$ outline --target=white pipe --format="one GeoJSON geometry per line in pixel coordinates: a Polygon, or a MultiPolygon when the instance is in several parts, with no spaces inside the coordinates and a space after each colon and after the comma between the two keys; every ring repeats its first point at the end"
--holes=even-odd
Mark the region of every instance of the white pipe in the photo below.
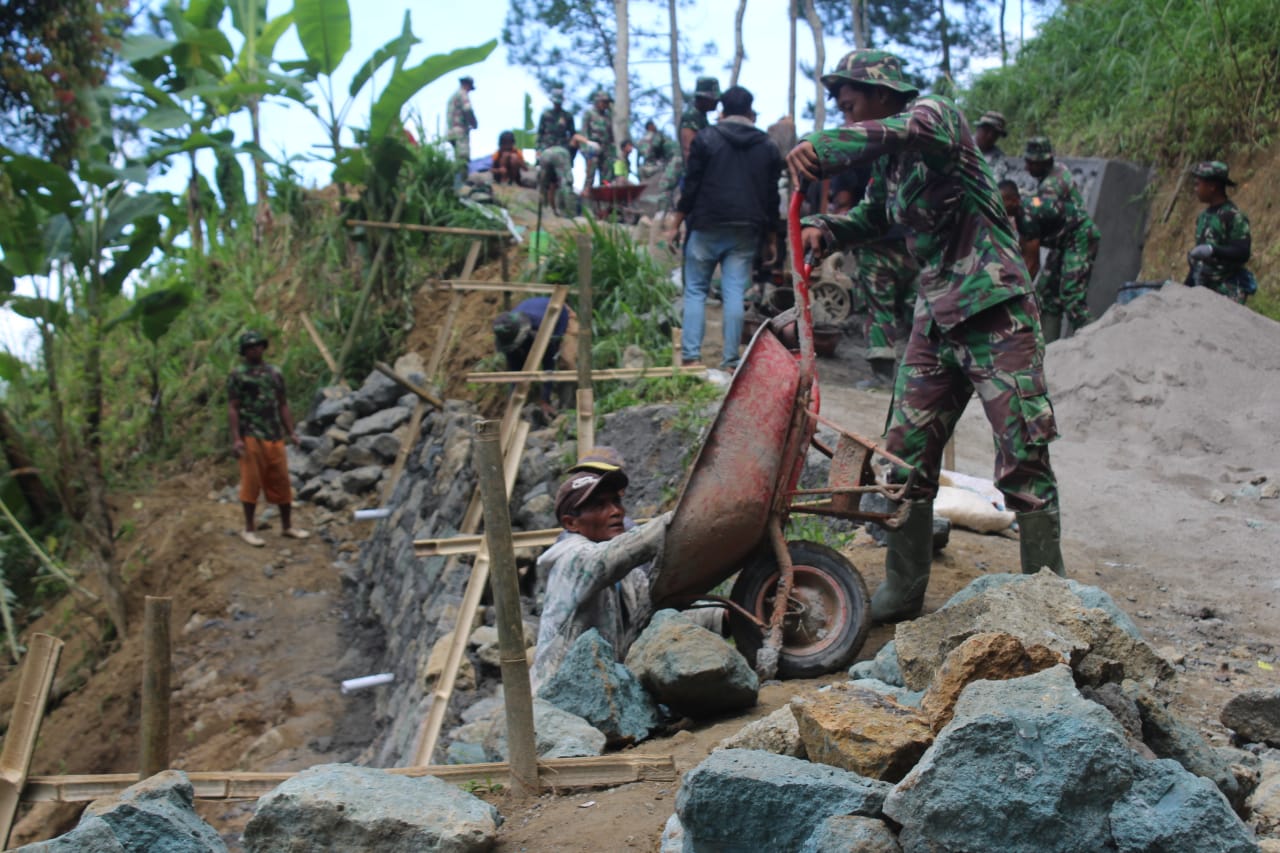
{"type": "Polygon", "coordinates": [[[387,672],[344,680],[341,683],[341,693],[346,694],[366,688],[390,683],[394,681],[394,673],[387,672]]]}
{"type": "Polygon", "coordinates": [[[354,517],[355,521],[375,520],[381,519],[389,517],[392,511],[390,508],[372,508],[368,509],[360,509],[354,511],[354,517]]]}

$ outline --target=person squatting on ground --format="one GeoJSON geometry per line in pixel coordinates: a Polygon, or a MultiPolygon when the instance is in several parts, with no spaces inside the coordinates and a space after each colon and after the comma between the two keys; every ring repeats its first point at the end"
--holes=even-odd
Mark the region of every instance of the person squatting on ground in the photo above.
{"type": "Polygon", "coordinates": [[[516,146],[515,133],[509,130],[501,133],[499,137],[499,147],[493,156],[493,168],[494,182],[521,185],[522,173],[527,168],[527,164],[520,149],[516,146]]]}
{"type": "MultiPolygon", "coordinates": [[[[1014,222],[1021,241],[1023,257],[1041,300],[1042,317],[1052,313],[1065,313],[1075,330],[1090,322],[1086,301],[1088,286],[1102,234],[1089,215],[1064,196],[1032,197],[1023,202],[1016,183],[1004,179],[998,185],[1005,209],[1014,222]],[[1044,269],[1040,270],[1040,248],[1043,244],[1049,251],[1044,269]]],[[[1056,334],[1060,327],[1059,323],[1044,322],[1046,344],[1052,342],[1050,331],[1056,334]]]]}
{"type": "Polygon", "coordinates": [[[1228,165],[1220,161],[1206,161],[1198,164],[1193,170],[1196,198],[1207,207],[1197,217],[1195,236],[1196,245],[1188,254],[1189,270],[1185,285],[1206,287],[1226,296],[1241,304],[1256,290],[1256,281],[1246,266],[1251,254],[1251,235],[1248,217],[1227,197],[1226,188],[1237,185],[1229,178],[1228,165]]]}
{"type": "Polygon", "coordinates": [[[578,203],[573,184],[572,161],[578,146],[587,140],[577,133],[573,117],[563,106],[564,92],[562,87],[553,87],[550,91],[552,106],[544,110],[539,119],[536,144],[540,191],[545,197],[555,188],[554,207],[561,216],[569,217],[577,215],[578,203]]]}
{"type": "Polygon", "coordinates": [[[576,638],[593,627],[612,645],[620,661],[651,617],[650,568],[660,552],[671,516],[670,511],[643,525],[626,531],[622,494],[630,481],[619,467],[612,470],[574,470],[562,482],[556,494],[555,515],[567,533],[537,559],[538,570],[548,578],[530,679],[535,693],[556,673],[576,638]]]}
{"type": "Polygon", "coordinates": [[[255,331],[247,331],[239,338],[239,350],[243,363],[230,373],[227,380],[228,416],[234,452],[239,461],[240,481],[239,495],[243,510],[244,528],[239,536],[250,545],[261,548],[266,542],[256,534],[255,515],[259,493],[263,491],[268,502],[278,505],[282,536],[297,539],[309,538],[309,533],[291,525],[292,493],[284,437],[288,436],[296,447],[300,442],[288,404],[284,380],[278,368],[262,361],[269,339],[255,331]]]}
{"type": "Polygon", "coordinates": [[[460,78],[460,87],[449,99],[447,109],[448,138],[453,148],[455,157],[462,180],[466,180],[471,156],[469,137],[470,131],[477,128],[478,124],[470,102],[469,93],[475,89],[473,78],[466,76],[460,78]]]}
{"type": "Polygon", "coordinates": [[[597,175],[601,183],[608,183],[611,179],[612,165],[617,158],[611,111],[613,97],[608,91],[601,89],[594,94],[591,107],[584,111],[582,122],[582,135],[591,142],[591,146],[585,148],[585,162],[586,174],[584,190],[595,186],[597,175]]]}
{"type": "MultiPolygon", "coordinates": [[[[1066,268],[1062,256],[1062,249],[1049,247],[1049,253],[1036,288],[1041,303],[1041,323],[1046,343],[1056,340],[1061,336],[1062,319],[1064,315],[1071,321],[1073,329],[1079,329],[1091,321],[1087,305],[1088,273],[1082,278],[1066,268]]],[[[1027,141],[1024,153],[1024,163],[1027,172],[1038,181],[1036,196],[1048,204],[1055,204],[1055,199],[1060,199],[1062,206],[1075,209],[1087,217],[1086,206],[1069,170],[1065,165],[1056,163],[1051,142],[1046,136],[1034,136],[1027,141]]],[[[1034,280],[1037,271],[1030,270],[1034,280]]]]}
{"type": "MultiPolygon", "coordinates": [[[[1012,228],[986,165],[963,116],[949,98],[923,95],[905,79],[899,57],[878,50],[856,50],[843,57],[836,68],[857,84],[849,127],[809,134],[787,157],[794,176],[818,179],[861,163],[874,163],[875,175],[862,202],[846,217],[818,216],[805,219],[802,238],[806,248],[825,253],[881,236],[896,222],[908,228],[907,245],[920,267],[915,319],[896,383],[885,449],[920,469],[908,517],[900,530],[889,532],[885,581],[872,597],[872,617],[881,622],[898,621],[920,613],[930,573],[932,501],[937,492],[943,450],[971,396],[977,392],[993,430],[996,452],[995,483],[1018,515],[1023,573],[1047,567],[1063,575],[1057,486],[1047,446],[1058,433],[1045,385],[1038,305],[1012,228]]],[[[905,482],[906,471],[895,469],[889,475],[894,482],[905,482]]]]}
{"type": "MultiPolygon", "coordinates": [[[[522,371],[532,348],[534,339],[544,319],[550,300],[549,296],[538,296],[524,300],[512,310],[499,314],[492,323],[496,349],[505,357],[507,371],[522,371]]],[[[541,370],[554,370],[562,341],[569,325],[571,310],[565,306],[560,311],[541,362],[541,370]]],[[[554,417],[555,411],[551,401],[552,383],[542,382],[538,405],[544,415],[549,419],[554,417]]]]}
{"type": "Polygon", "coordinates": [[[753,263],[762,240],[766,235],[765,264],[772,263],[776,248],[774,237],[779,216],[778,178],[783,166],[782,156],[768,135],[754,125],[753,96],[747,89],[736,85],[723,93],[721,121],[698,132],[690,147],[682,192],[668,238],[676,241],[682,223],[687,220],[688,235],[684,255],[683,327],[682,356],[685,363],[699,362],[705,325],[705,303],[713,271],[718,263],[722,269],[721,282],[724,344],[721,367],[736,368],[743,322],[743,298],[750,281],[753,263]]]}

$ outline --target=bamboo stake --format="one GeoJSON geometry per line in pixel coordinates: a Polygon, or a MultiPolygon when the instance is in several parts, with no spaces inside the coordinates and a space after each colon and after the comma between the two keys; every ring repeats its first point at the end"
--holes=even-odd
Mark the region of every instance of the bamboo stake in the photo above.
{"type": "MultiPolygon", "coordinates": [[[[503,418],[502,435],[509,435],[515,421],[528,398],[531,382],[538,377],[532,373],[541,363],[568,295],[568,288],[560,285],[549,300],[542,319],[521,372],[516,377],[517,383],[508,402],[503,418]]],[[[569,371],[576,378],[577,373],[569,371]]]]}
{"type": "Polygon", "coordinates": [[[578,234],[577,239],[578,263],[579,332],[576,370],[577,375],[577,450],[579,457],[588,452],[594,447],[594,391],[592,381],[592,334],[593,310],[591,240],[588,235],[578,234]]]}
{"type": "Polygon", "coordinates": [[[141,695],[141,749],[139,778],[144,779],[169,768],[170,677],[171,657],[170,628],[172,598],[146,596],[145,601],[142,697],[141,695]]]}
{"type": "MultiPolygon", "coordinates": [[[[431,226],[391,221],[385,222],[352,219],[346,221],[346,227],[359,227],[409,231],[413,232],[467,236],[486,238],[510,238],[510,232],[505,230],[477,229],[439,226],[431,226]]],[[[394,221],[398,217],[398,213],[392,215],[394,221]]]]}
{"type": "Polygon", "coordinates": [[[671,332],[672,340],[672,363],[673,375],[679,375],[682,367],[682,329],[678,327],[673,327],[671,332]]]}
{"type": "MultiPolygon", "coordinates": [[[[537,372],[515,371],[489,372],[469,372],[463,377],[467,382],[481,384],[492,384],[523,381],[558,382],[577,382],[578,375],[576,370],[554,370],[537,372]]],[[[591,377],[593,381],[620,379],[657,378],[671,376],[673,372],[677,375],[706,375],[707,367],[690,365],[670,368],[657,366],[649,367],[592,370],[591,377]]]]}
{"type": "Polygon", "coordinates": [[[338,374],[338,366],[329,350],[318,333],[307,312],[303,311],[299,316],[302,323],[305,329],[320,353],[326,364],[334,375],[338,374]]]}
{"type": "MultiPolygon", "coordinates": [[[[413,540],[414,556],[421,557],[463,555],[478,553],[485,538],[477,535],[459,536],[413,540]]],[[[512,531],[513,548],[526,549],[551,545],[562,532],[562,528],[558,527],[527,531],[512,531]]],[[[636,518],[634,523],[641,524],[647,522],[649,518],[636,518]]]]}
{"type": "MultiPolygon", "coordinates": [[[[462,304],[462,293],[455,289],[451,296],[446,315],[426,370],[427,382],[434,382],[443,363],[452,334],[453,327],[462,304]]],[[[463,278],[469,278],[474,272],[482,245],[479,241],[473,241],[464,264],[463,278]]]]}
{"type": "Polygon", "coordinates": [[[0,847],[6,848],[37,741],[40,727],[63,645],[62,641],[49,635],[38,633],[33,635],[28,653],[23,663],[18,685],[15,704],[0,756],[0,847]]]}
{"type": "Polygon", "coordinates": [[[416,383],[396,372],[391,366],[380,361],[375,363],[375,369],[417,396],[420,400],[428,402],[440,409],[443,409],[443,402],[433,394],[416,383]]]}
{"type": "Polygon", "coordinates": [[[501,675],[505,706],[509,765],[513,791],[517,796],[528,797],[538,793],[537,757],[531,687],[524,638],[523,623],[509,511],[509,500],[504,481],[503,460],[499,444],[499,421],[482,421],[474,424],[474,463],[482,497],[486,542],[491,566],[494,603],[497,611],[501,675]]]}

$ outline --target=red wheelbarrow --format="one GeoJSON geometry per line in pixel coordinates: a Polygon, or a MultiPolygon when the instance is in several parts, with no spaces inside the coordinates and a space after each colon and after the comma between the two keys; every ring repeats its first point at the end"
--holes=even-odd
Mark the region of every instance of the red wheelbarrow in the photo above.
{"type": "Polygon", "coordinates": [[[864,579],[850,561],[832,548],[809,541],[787,541],[785,533],[792,512],[858,520],[873,520],[895,530],[904,520],[908,504],[891,514],[861,512],[860,496],[871,491],[900,502],[915,480],[914,469],[905,484],[877,484],[871,462],[877,456],[899,466],[911,468],[870,441],[820,417],[808,282],[811,266],[801,259],[798,210],[799,193],[791,204],[791,243],[797,299],[798,356],[786,347],[771,323],[762,325],[750,341],[709,432],[683,484],[651,590],[655,607],[727,606],[735,644],[762,677],[812,677],[848,666],[863,645],[870,627],[869,597],[864,579]],[[827,487],[815,489],[796,488],[810,446],[831,459],[827,487]],[[728,598],[708,593],[736,573],[737,579],[728,598]],[[836,431],[833,446],[815,436],[819,423],[836,431]]]}
{"type": "Polygon", "coordinates": [[[632,207],[636,201],[645,191],[647,184],[642,183],[634,184],[615,183],[585,188],[584,197],[590,204],[593,214],[599,219],[617,218],[624,222],[632,224],[638,220],[640,214],[632,207]]]}

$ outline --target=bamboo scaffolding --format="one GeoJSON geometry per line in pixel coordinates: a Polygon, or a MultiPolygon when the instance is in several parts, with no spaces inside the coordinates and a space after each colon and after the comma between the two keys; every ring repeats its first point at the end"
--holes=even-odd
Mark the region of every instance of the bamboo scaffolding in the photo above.
{"type": "Polygon", "coordinates": [[[438,226],[431,226],[408,223],[384,222],[351,219],[345,222],[346,227],[360,227],[410,231],[412,232],[493,238],[504,238],[511,239],[511,232],[504,230],[478,229],[438,226]]]}
{"type": "MultiPolygon", "coordinates": [[[[22,793],[28,781],[28,773],[63,644],[61,640],[46,634],[36,633],[32,639],[20,673],[15,704],[0,756],[0,847],[6,848],[22,793]]],[[[137,774],[126,774],[130,785],[137,781],[137,774]]]]}
{"type": "MultiPolygon", "coordinates": [[[[464,377],[467,382],[486,384],[521,381],[526,379],[543,382],[578,382],[578,374],[576,370],[553,370],[536,372],[511,371],[493,372],[469,372],[464,377]]],[[[594,381],[625,379],[669,377],[673,375],[704,375],[708,371],[705,366],[654,366],[639,368],[620,368],[593,370],[590,377],[594,381]]]]}

